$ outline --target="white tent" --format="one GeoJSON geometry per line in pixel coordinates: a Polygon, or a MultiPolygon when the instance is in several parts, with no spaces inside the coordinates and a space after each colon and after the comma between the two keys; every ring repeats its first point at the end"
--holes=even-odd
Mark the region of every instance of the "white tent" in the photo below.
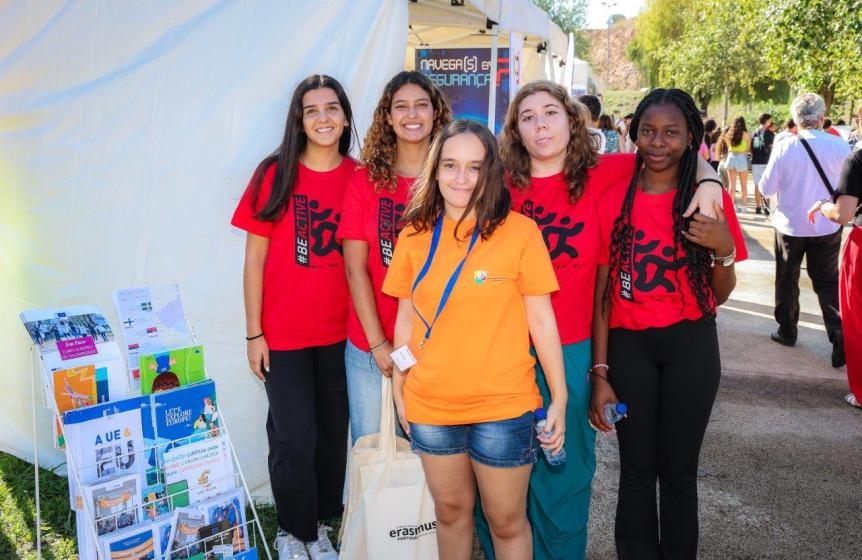
{"type": "MultiPolygon", "coordinates": [[[[408,37],[408,46],[405,58],[405,68],[414,69],[415,50],[419,48],[470,47],[487,47],[492,49],[492,75],[496,73],[496,49],[509,47],[515,44],[521,45],[520,74],[520,84],[535,79],[548,79],[562,84],[564,80],[564,68],[569,50],[569,39],[547,15],[528,0],[466,0],[462,6],[453,6],[449,0],[419,0],[409,4],[410,31],[408,37]]],[[[493,80],[489,108],[494,106],[495,84],[493,80]]],[[[489,110],[489,114],[493,120],[494,111],[489,110]]]]}
{"type": "MultiPolygon", "coordinates": [[[[408,6],[407,0],[329,0],[325,7],[303,0],[247,2],[153,0],[145,3],[42,1],[13,0],[0,4],[0,278],[0,336],[4,341],[0,361],[6,383],[0,395],[0,450],[32,460],[29,338],[16,317],[24,309],[81,304],[97,304],[118,331],[111,295],[114,289],[178,281],[188,316],[206,350],[209,373],[218,383],[221,404],[250,487],[258,495],[267,495],[265,394],[246,366],[241,284],[244,234],[228,225],[233,210],[256,164],[280,143],[288,101],[296,83],[311,73],[327,73],[342,81],[351,99],[361,139],[384,83],[403,66],[409,19],[413,24],[409,45],[441,40],[435,33],[482,34],[490,18],[503,46],[514,32],[526,35],[525,50],[531,52],[524,76],[558,78],[558,61],[566,54],[566,37],[528,0],[466,0],[463,9],[446,0],[421,0],[408,6]]],[[[51,447],[51,419],[46,409],[38,409],[39,448],[42,465],[61,465],[64,455],[51,447]]]]}
{"type": "MultiPolygon", "coordinates": [[[[402,67],[407,28],[406,0],[329,0],[325,7],[309,1],[229,2],[213,0],[126,2],[11,1],[0,4],[0,283],[0,337],[4,341],[0,361],[5,386],[0,395],[0,450],[32,459],[28,336],[16,317],[21,310],[82,303],[98,305],[118,330],[111,295],[114,289],[176,281],[181,287],[187,314],[206,349],[209,372],[218,384],[221,404],[250,486],[259,494],[268,494],[265,429],[266,402],[262,386],[247,371],[241,286],[244,234],[228,226],[231,214],[257,163],[280,143],[290,94],[298,81],[312,73],[328,73],[340,80],[350,95],[360,134],[366,128],[384,82],[402,67]]],[[[51,448],[51,421],[46,409],[39,409],[40,453],[43,464],[58,465],[64,456],[51,448]]]]}

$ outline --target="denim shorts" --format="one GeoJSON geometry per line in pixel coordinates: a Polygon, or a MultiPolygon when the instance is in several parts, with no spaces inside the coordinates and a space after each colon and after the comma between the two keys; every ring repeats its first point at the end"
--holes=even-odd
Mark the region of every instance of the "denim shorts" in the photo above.
{"type": "Polygon", "coordinates": [[[530,411],[520,416],[504,420],[461,425],[435,425],[411,423],[411,444],[414,451],[431,455],[452,455],[466,453],[474,461],[492,467],[509,468],[530,465],[536,462],[539,445],[535,432],[534,412],[530,411]]]}
{"type": "Polygon", "coordinates": [[[727,169],[732,169],[741,172],[748,171],[749,167],[747,155],[743,153],[731,153],[727,159],[727,169]]]}

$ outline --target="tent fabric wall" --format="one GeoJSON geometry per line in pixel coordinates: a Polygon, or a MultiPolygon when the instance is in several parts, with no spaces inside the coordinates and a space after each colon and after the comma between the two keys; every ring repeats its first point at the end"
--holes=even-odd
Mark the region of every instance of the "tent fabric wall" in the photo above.
{"type": "MultiPolygon", "coordinates": [[[[221,405],[249,485],[257,495],[268,495],[265,429],[266,401],[262,385],[249,373],[245,357],[242,281],[244,234],[228,226],[231,214],[257,163],[280,143],[289,99],[295,84],[311,73],[328,73],[341,81],[350,96],[361,139],[384,83],[402,67],[407,28],[406,0],[329,0],[323,10],[318,3],[299,0],[262,2],[217,1],[81,2],[12,0],[0,6],[0,287],[0,336],[4,342],[0,360],[5,382],[0,397],[0,449],[32,460],[29,340],[16,315],[23,309],[83,303],[97,304],[118,331],[111,295],[114,289],[176,281],[181,286],[186,312],[206,350],[209,373],[217,382],[221,405]]],[[[65,458],[52,448],[49,412],[39,409],[40,455],[44,465],[59,465],[65,458]]]]}

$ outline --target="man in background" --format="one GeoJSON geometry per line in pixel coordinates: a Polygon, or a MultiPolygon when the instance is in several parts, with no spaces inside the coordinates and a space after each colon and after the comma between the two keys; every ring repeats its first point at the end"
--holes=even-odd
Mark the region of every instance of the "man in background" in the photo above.
{"type": "Polygon", "coordinates": [[[790,109],[799,133],[774,144],[772,153],[759,184],[764,196],[777,196],[777,204],[773,210],[772,225],[775,229],[775,250],[776,266],[774,315],[779,328],[770,335],[773,341],[786,346],[794,346],[797,339],[797,326],[799,318],[799,278],[802,261],[806,259],[807,271],[819,301],[828,337],[833,346],[831,361],[833,367],[842,367],[845,361],[838,296],[838,260],[842,236],[841,226],[827,220],[807,221],[807,211],[818,201],[831,200],[845,160],[850,152],[848,143],[821,130],[826,110],[824,99],[817,94],[809,93],[793,99],[790,109]]]}

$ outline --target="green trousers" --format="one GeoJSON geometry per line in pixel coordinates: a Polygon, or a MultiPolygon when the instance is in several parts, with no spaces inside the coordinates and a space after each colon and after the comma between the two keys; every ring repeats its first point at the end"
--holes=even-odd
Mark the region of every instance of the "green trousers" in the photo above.
{"type": "MultiPolygon", "coordinates": [[[[565,446],[568,461],[563,465],[551,468],[541,451],[531,474],[527,502],[527,514],[532,527],[534,560],[581,560],[586,558],[587,528],[592,481],[595,471],[595,432],[587,422],[591,390],[587,375],[591,357],[591,344],[589,340],[562,346],[568,391],[565,446]]],[[[476,500],[475,527],[488,560],[495,560],[490,531],[481,508],[481,499],[476,500]]],[[[546,407],[550,402],[550,393],[541,367],[537,362],[536,371],[537,383],[546,407]]]]}

